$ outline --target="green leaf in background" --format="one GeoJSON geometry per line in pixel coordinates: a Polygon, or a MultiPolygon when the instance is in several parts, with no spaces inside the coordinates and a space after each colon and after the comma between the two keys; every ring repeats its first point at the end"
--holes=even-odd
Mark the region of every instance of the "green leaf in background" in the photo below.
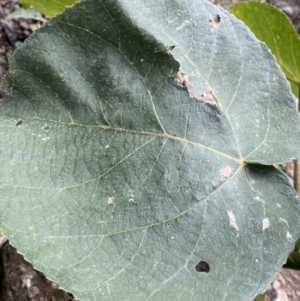
{"type": "Polygon", "coordinates": [[[286,263],[285,262],[284,268],[286,268],[300,270],[300,239],[298,239],[295,244],[294,250],[290,253],[286,263]]]}
{"type": "Polygon", "coordinates": [[[62,12],[65,7],[68,6],[73,5],[77,0],[20,0],[20,3],[25,7],[33,7],[40,11],[45,15],[48,17],[52,17],[58,13],[62,12]]]}
{"type": "Polygon", "coordinates": [[[266,44],[275,56],[278,62],[285,74],[287,78],[291,83],[294,94],[298,97],[299,96],[300,74],[300,41],[298,35],[287,16],[284,13],[274,6],[262,3],[249,2],[247,3],[239,3],[232,6],[231,11],[235,16],[246,24],[256,36],[260,40],[266,43],[266,44]]]}
{"type": "Polygon", "coordinates": [[[296,194],[285,175],[270,165],[300,156],[300,123],[294,99],[284,75],[267,48],[254,37],[246,27],[225,11],[203,1],[190,0],[188,5],[178,0],[158,0],[154,3],[142,0],[95,1],[88,0],[74,5],[36,31],[15,53],[10,62],[12,69],[1,85],[10,95],[0,102],[0,226],[2,231],[26,258],[49,277],[73,293],[81,300],[187,301],[198,300],[251,300],[266,288],[279,271],[300,232],[300,210],[296,194]]]}
{"type": "Polygon", "coordinates": [[[264,301],[265,299],[265,294],[260,294],[253,300],[256,301],[264,301]]]}

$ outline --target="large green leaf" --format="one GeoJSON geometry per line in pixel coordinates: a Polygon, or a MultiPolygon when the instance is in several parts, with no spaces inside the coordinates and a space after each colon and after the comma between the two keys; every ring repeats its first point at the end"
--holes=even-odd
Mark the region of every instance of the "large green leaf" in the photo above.
{"type": "Polygon", "coordinates": [[[284,13],[274,6],[268,4],[262,3],[248,2],[250,3],[239,3],[232,6],[231,10],[234,15],[245,23],[250,28],[257,38],[266,43],[266,44],[275,56],[282,69],[291,83],[296,96],[299,97],[300,75],[300,40],[298,35],[290,21],[284,13]]]}
{"type": "Polygon", "coordinates": [[[223,10],[203,1],[176,1],[88,0],[77,4],[46,24],[34,34],[14,54],[9,75],[2,84],[10,95],[0,103],[0,194],[1,230],[19,250],[39,269],[83,300],[250,300],[265,289],[280,269],[299,234],[299,206],[296,194],[285,175],[270,165],[300,156],[300,124],[295,102],[285,77],[267,48],[257,40],[243,24],[223,10]]]}
{"type": "Polygon", "coordinates": [[[51,17],[57,14],[58,13],[62,12],[65,7],[74,4],[77,0],[20,0],[23,6],[28,7],[32,7],[32,6],[39,10],[44,14],[49,17],[51,17]]]}

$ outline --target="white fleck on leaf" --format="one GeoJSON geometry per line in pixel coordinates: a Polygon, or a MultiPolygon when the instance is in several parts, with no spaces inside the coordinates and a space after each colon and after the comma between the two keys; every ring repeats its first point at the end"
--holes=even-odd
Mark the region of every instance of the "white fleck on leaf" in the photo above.
{"type": "Polygon", "coordinates": [[[232,227],[238,231],[239,230],[236,220],[236,218],[232,211],[227,211],[229,218],[231,228],[232,227]]]}
{"type": "Polygon", "coordinates": [[[262,228],[263,231],[267,229],[268,227],[269,229],[270,223],[268,218],[266,218],[262,220],[264,221],[261,223],[263,223],[262,228]]]}
{"type": "Polygon", "coordinates": [[[280,217],[280,221],[281,221],[287,225],[287,227],[289,227],[288,223],[285,219],[281,218],[280,217]]]}
{"type": "Polygon", "coordinates": [[[111,196],[110,198],[109,196],[108,203],[109,204],[113,204],[114,200],[115,200],[115,196],[111,196]]]}
{"type": "Polygon", "coordinates": [[[190,20],[186,20],[183,22],[182,23],[178,28],[177,26],[176,31],[178,31],[185,27],[188,23],[189,25],[190,20]]]}
{"type": "Polygon", "coordinates": [[[219,171],[222,176],[226,178],[228,178],[232,173],[232,169],[228,166],[223,166],[219,171]]]}

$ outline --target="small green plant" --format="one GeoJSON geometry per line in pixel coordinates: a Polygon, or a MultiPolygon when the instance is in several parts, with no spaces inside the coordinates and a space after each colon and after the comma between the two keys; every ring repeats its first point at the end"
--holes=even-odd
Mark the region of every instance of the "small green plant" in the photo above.
{"type": "Polygon", "coordinates": [[[279,271],[300,232],[300,209],[296,194],[285,175],[271,165],[300,157],[300,140],[294,138],[300,133],[300,120],[289,84],[267,47],[256,39],[247,27],[226,12],[204,1],[191,0],[188,4],[176,0],[151,2],[126,0],[110,1],[85,0],[67,9],[40,28],[15,52],[10,61],[10,73],[0,85],[9,95],[0,102],[0,194],[1,230],[27,259],[38,269],[82,300],[251,300],[265,289],[279,271]]]}

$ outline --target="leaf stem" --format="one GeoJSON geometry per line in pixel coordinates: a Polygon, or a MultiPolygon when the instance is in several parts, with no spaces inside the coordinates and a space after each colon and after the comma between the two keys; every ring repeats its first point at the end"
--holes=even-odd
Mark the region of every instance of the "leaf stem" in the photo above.
{"type": "MultiPolygon", "coordinates": [[[[294,187],[296,190],[299,197],[300,195],[300,159],[296,159],[295,161],[294,159],[294,187]]],[[[300,112],[300,84],[298,84],[298,112],[300,112]]]]}

